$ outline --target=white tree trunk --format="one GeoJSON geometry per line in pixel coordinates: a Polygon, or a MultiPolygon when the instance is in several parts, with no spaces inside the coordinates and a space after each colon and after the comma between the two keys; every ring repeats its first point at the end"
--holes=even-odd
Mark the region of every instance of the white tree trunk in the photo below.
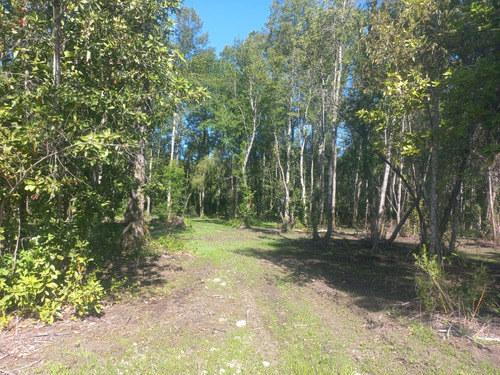
{"type": "Polygon", "coordinates": [[[493,174],[491,166],[489,166],[488,169],[488,181],[489,191],[488,189],[489,212],[493,233],[493,239],[496,244],[497,240],[497,227],[495,215],[496,215],[495,211],[495,207],[494,203],[496,199],[496,186],[494,186],[493,178],[493,174]]]}
{"type": "MultiPolygon", "coordinates": [[[[384,173],[383,180],[380,192],[380,196],[379,203],[375,223],[374,233],[372,233],[373,241],[373,250],[377,247],[381,237],[382,233],[382,228],[384,221],[385,205],[386,201],[387,189],[389,181],[390,173],[390,163],[385,163],[384,173]]],[[[384,133],[386,152],[386,157],[388,161],[390,161],[391,155],[391,146],[390,148],[388,129],[385,129],[385,135],[384,133]]]]}
{"type": "Polygon", "coordinates": [[[337,174],[337,152],[338,118],[340,107],[341,86],[343,65],[343,48],[341,43],[337,47],[334,77],[334,83],[332,95],[332,108],[331,112],[332,118],[332,134],[331,145],[332,151],[330,163],[329,198],[329,205],[328,222],[326,238],[330,238],[335,226],[336,206],[337,174]]]}
{"type": "MultiPolygon", "coordinates": [[[[173,116],[173,124],[171,140],[170,161],[170,167],[173,168],[173,164],[175,155],[175,146],[176,132],[180,119],[179,113],[175,112],[173,116]]],[[[167,221],[172,221],[172,206],[171,181],[168,182],[167,201],[167,221]]]]}

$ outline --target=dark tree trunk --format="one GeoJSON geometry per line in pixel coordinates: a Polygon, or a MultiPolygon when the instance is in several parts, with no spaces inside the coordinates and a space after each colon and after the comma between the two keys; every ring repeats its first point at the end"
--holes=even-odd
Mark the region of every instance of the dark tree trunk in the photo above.
{"type": "MultiPolygon", "coordinates": [[[[124,220],[125,224],[122,243],[124,249],[129,249],[137,245],[142,243],[146,233],[144,213],[144,195],[142,191],[146,178],[145,141],[144,136],[140,138],[138,146],[135,150],[132,161],[133,173],[133,186],[128,199],[124,220]]],[[[138,126],[139,134],[144,134],[145,130],[145,126],[138,126]]]]}
{"type": "Polygon", "coordinates": [[[388,244],[392,244],[394,242],[398,235],[400,231],[410,216],[412,212],[413,212],[419,201],[420,200],[416,200],[414,201],[413,201],[409,208],[403,217],[401,218],[392,234],[388,241],[387,240],[388,244]]]}

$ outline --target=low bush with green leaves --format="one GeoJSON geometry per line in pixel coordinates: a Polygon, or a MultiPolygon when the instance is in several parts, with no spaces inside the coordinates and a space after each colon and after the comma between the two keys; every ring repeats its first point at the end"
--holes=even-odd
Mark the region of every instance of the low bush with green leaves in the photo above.
{"type": "Polygon", "coordinates": [[[56,317],[61,316],[61,310],[64,305],[68,304],[74,307],[76,314],[81,315],[98,312],[101,308],[100,302],[104,295],[104,290],[94,274],[88,272],[87,268],[92,259],[89,255],[88,243],[80,239],[68,240],[68,236],[57,236],[49,234],[44,237],[33,238],[25,249],[23,249],[15,256],[9,253],[4,254],[0,259],[0,325],[6,325],[10,322],[9,314],[31,315],[39,318],[45,322],[52,323],[56,317]]]}

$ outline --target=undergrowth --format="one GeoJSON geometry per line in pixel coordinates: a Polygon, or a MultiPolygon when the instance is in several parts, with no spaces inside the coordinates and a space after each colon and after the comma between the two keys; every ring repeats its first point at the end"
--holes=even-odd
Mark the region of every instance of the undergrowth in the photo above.
{"type": "Polygon", "coordinates": [[[93,261],[87,241],[82,240],[77,234],[73,233],[61,235],[49,234],[32,238],[18,254],[5,253],[0,259],[0,326],[8,325],[14,314],[37,317],[48,323],[52,323],[56,317],[60,317],[63,306],[68,304],[72,306],[76,315],[82,315],[100,312],[101,306],[100,302],[104,295],[104,288],[100,285],[95,273],[87,269],[93,261]]]}
{"type": "Polygon", "coordinates": [[[498,312],[498,307],[492,286],[496,280],[488,268],[482,264],[478,267],[471,267],[471,272],[467,274],[463,273],[456,275],[445,271],[445,265],[452,266],[454,261],[463,264],[464,260],[458,256],[451,257],[443,260],[443,264],[439,263],[437,256],[430,258],[425,248],[420,255],[415,255],[417,268],[416,281],[416,289],[422,305],[428,314],[435,312],[443,312],[447,315],[453,315],[474,320],[483,306],[491,312],[498,312]]]}
{"type": "MultiPolygon", "coordinates": [[[[23,242],[23,247],[16,252],[6,252],[0,256],[0,328],[7,326],[15,315],[37,318],[46,323],[53,323],[55,319],[61,317],[63,308],[71,306],[73,315],[80,316],[99,313],[102,307],[101,303],[106,294],[102,281],[107,278],[106,267],[108,263],[116,259],[128,261],[141,261],[146,257],[154,254],[154,249],[143,244],[123,253],[121,246],[122,225],[117,223],[101,223],[92,228],[89,235],[82,238],[81,233],[72,226],[54,222],[46,231],[46,235],[34,237],[23,242]]],[[[171,237],[167,236],[164,242],[178,244],[171,237]]],[[[116,282],[107,288],[119,288],[116,282]]]]}

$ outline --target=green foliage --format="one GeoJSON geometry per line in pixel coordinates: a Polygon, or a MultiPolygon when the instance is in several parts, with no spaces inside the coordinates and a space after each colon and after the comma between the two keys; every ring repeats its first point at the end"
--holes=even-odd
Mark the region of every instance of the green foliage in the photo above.
{"type": "Polygon", "coordinates": [[[150,249],[159,250],[170,252],[180,252],[184,251],[185,247],[184,241],[178,237],[170,233],[155,240],[149,244],[150,249]]]}
{"type": "Polygon", "coordinates": [[[86,274],[87,266],[93,259],[88,257],[85,253],[85,248],[81,247],[79,250],[76,246],[69,254],[70,262],[64,280],[64,294],[65,298],[74,308],[76,313],[80,316],[86,315],[90,313],[98,313],[102,310],[101,301],[104,295],[104,289],[96,277],[95,273],[86,274]]]}
{"type": "MultiPolygon", "coordinates": [[[[415,255],[418,272],[416,276],[416,283],[417,293],[428,314],[442,309],[447,314],[459,313],[461,315],[472,319],[477,315],[482,305],[485,301],[489,308],[496,309],[495,296],[490,296],[491,292],[488,288],[493,284],[495,279],[486,266],[482,265],[472,269],[471,275],[458,280],[444,272],[443,267],[438,261],[436,256],[429,260],[425,247],[420,255],[415,255]]],[[[460,257],[454,257],[452,261],[461,263],[462,268],[464,260],[460,257]]]]}
{"type": "Polygon", "coordinates": [[[416,282],[417,294],[420,298],[427,312],[430,313],[436,310],[437,306],[441,306],[448,315],[452,308],[448,292],[449,288],[445,273],[438,261],[437,254],[431,259],[429,259],[425,246],[420,255],[414,255],[418,269],[421,273],[416,275],[416,282]]]}
{"type": "Polygon", "coordinates": [[[240,203],[238,207],[238,212],[239,218],[243,223],[246,227],[250,227],[256,223],[257,216],[256,215],[255,208],[253,202],[254,193],[250,190],[248,186],[242,185],[240,189],[242,198],[240,203]]]}
{"type": "Polygon", "coordinates": [[[160,200],[154,207],[154,212],[159,219],[163,221],[166,221],[169,215],[169,207],[167,202],[163,200],[160,200]]]}
{"type": "Polygon", "coordinates": [[[231,218],[233,219],[229,219],[227,222],[228,225],[233,228],[239,228],[243,226],[244,226],[244,224],[240,218],[231,218]]]}
{"type": "MultiPolygon", "coordinates": [[[[62,306],[70,303],[78,315],[99,312],[103,290],[93,269],[107,260],[120,254],[120,228],[103,225],[103,220],[114,220],[118,209],[136,186],[134,174],[129,172],[132,162],[130,155],[137,153],[138,146],[186,100],[202,100],[206,89],[195,86],[179,73],[177,67],[184,58],[169,44],[169,35],[173,26],[170,16],[179,4],[178,0],[144,1],[139,8],[134,2],[124,5],[121,1],[38,2],[14,0],[0,4],[0,94],[0,146],[2,153],[0,164],[0,314],[4,323],[8,312],[33,313],[49,323],[59,315],[62,306]]],[[[183,171],[173,170],[173,176],[164,176],[175,195],[174,202],[178,203],[183,192],[183,171]]]]}
{"type": "Polygon", "coordinates": [[[475,317],[484,301],[490,307],[495,308],[494,304],[495,299],[494,296],[490,296],[490,292],[489,287],[494,284],[495,278],[487,267],[482,264],[478,267],[472,270],[472,274],[469,278],[465,279],[462,283],[458,284],[454,292],[457,296],[459,300],[459,306],[468,317],[475,317]]]}
{"type": "Polygon", "coordinates": [[[153,213],[157,215],[159,219],[166,220],[169,215],[169,210],[171,210],[170,214],[181,214],[183,206],[186,183],[184,168],[176,162],[170,165],[164,165],[163,167],[156,170],[151,183],[145,186],[145,192],[150,196],[153,201],[153,213]],[[168,197],[169,191],[171,196],[171,207],[168,206],[168,197]]]}
{"type": "Polygon", "coordinates": [[[14,311],[24,315],[33,313],[45,322],[52,323],[56,317],[61,317],[61,307],[68,303],[74,307],[77,314],[82,315],[100,311],[100,302],[104,294],[104,290],[94,275],[87,276],[87,267],[92,260],[89,256],[87,243],[78,239],[72,241],[64,241],[50,234],[46,238],[38,237],[32,240],[29,248],[19,252],[17,259],[10,254],[6,254],[1,258],[0,271],[0,313],[4,318],[7,313],[14,311]]]}

